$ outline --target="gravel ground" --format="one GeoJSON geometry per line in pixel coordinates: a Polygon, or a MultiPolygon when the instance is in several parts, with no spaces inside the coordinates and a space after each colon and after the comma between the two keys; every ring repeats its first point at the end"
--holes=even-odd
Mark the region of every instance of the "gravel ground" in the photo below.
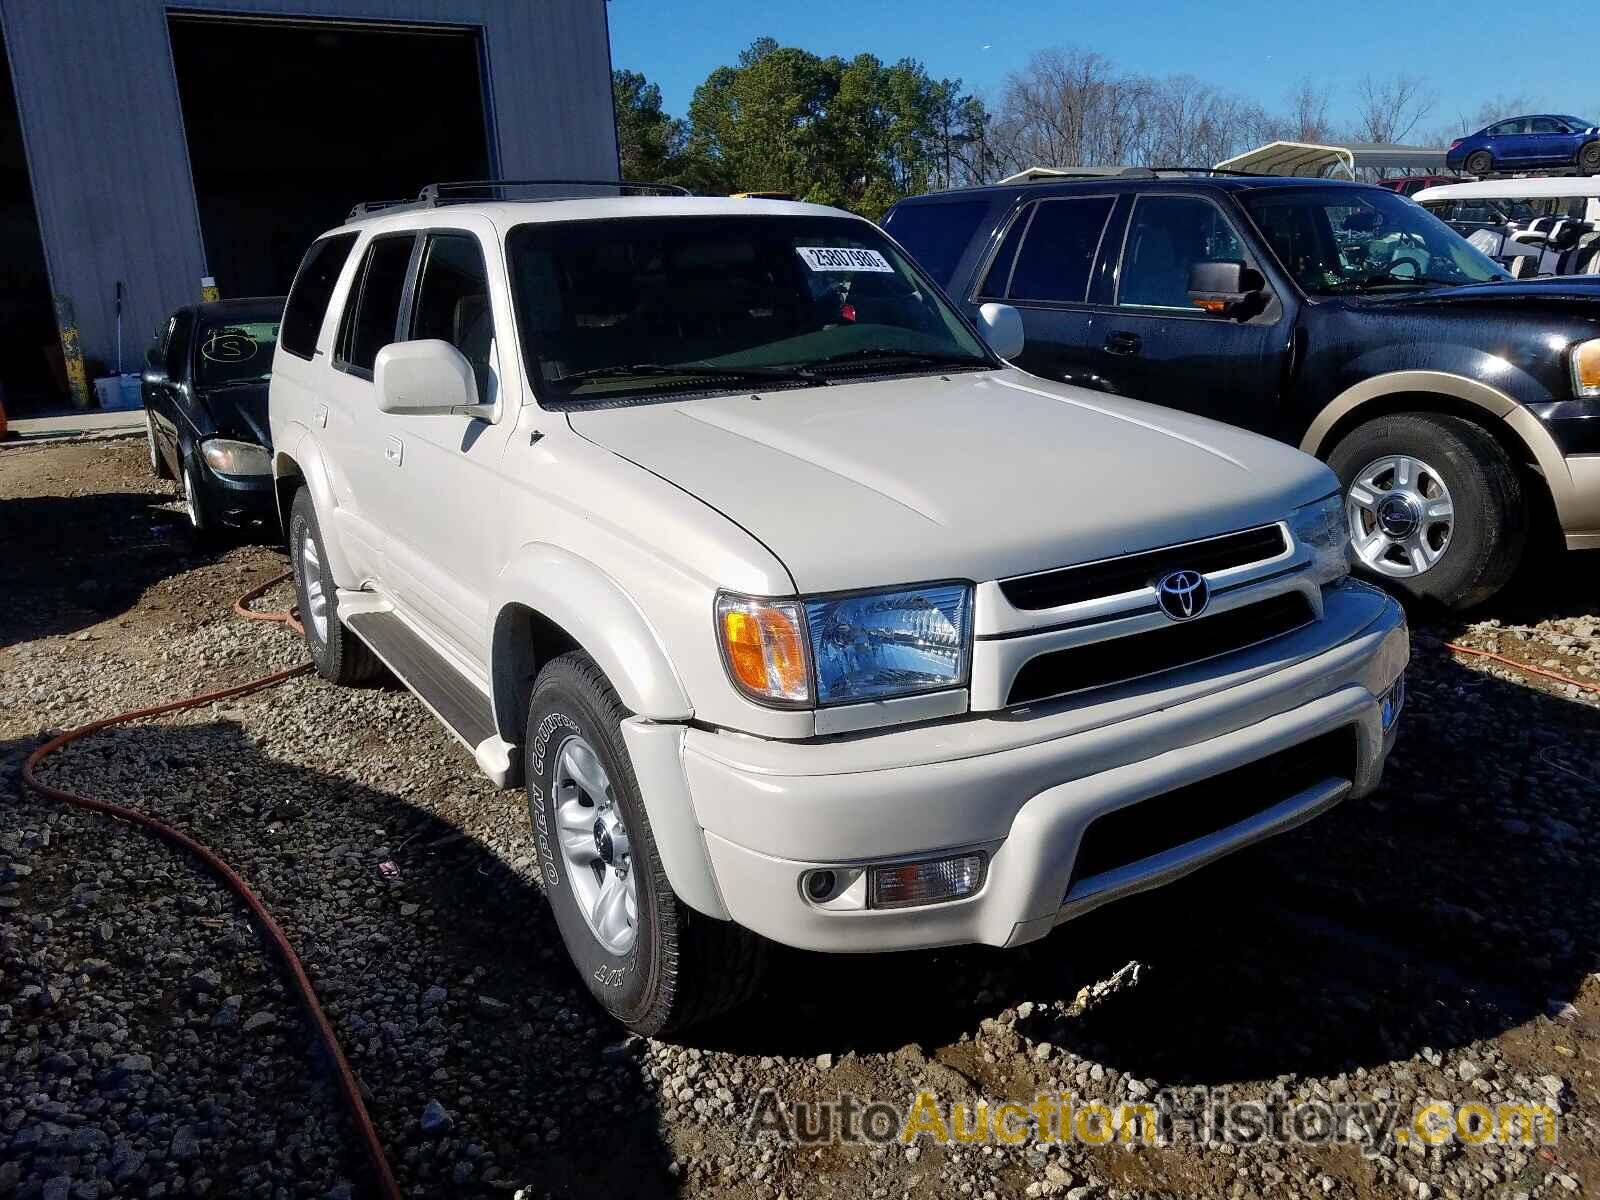
{"type": "MultiPolygon", "coordinates": [[[[1592,555],[1532,564],[1517,591],[1471,625],[1420,627],[1406,727],[1382,792],[1157,893],[1108,907],[1027,948],[841,959],[783,953],[768,991],[748,1010],[673,1044],[629,1038],[599,1019],[566,961],[536,882],[522,798],[494,791],[415,700],[399,689],[339,690],[305,676],[253,696],[84,740],[50,761],[45,778],[150,810],[211,844],[259,890],[301,952],[362,1084],[408,1196],[728,1195],[737,1197],[1278,1196],[1544,1197],[1588,1192],[1600,1179],[1600,875],[1600,715],[1595,694],[1443,651],[1448,639],[1600,684],[1600,573],[1592,555]],[[1225,1088],[1236,1099],[1547,1100],[1564,1115],[1556,1146],[1267,1146],[794,1146],[744,1132],[764,1088],[797,1107],[845,1093],[904,1106],[924,1087],[943,1100],[1029,1099],[1044,1089],[1110,1102],[1176,1086],[1225,1088]]],[[[20,790],[20,760],[47,733],[127,708],[259,675],[303,657],[290,632],[230,617],[233,597],[284,569],[271,546],[193,543],[165,486],[148,479],[141,441],[0,449],[0,1196],[364,1196],[365,1167],[308,1027],[240,906],[184,855],[119,822],[46,804],[20,790]]]]}

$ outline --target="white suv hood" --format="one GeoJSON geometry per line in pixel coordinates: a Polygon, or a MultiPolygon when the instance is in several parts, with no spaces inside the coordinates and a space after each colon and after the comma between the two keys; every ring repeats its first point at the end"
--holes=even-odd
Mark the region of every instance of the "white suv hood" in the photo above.
{"type": "Polygon", "coordinates": [[[780,558],[803,593],[958,578],[985,581],[1187,541],[1283,518],[1291,508],[1333,493],[1338,484],[1326,466],[1297,450],[1241,430],[1178,412],[1004,370],[883,380],[570,412],[576,432],[684,489],[741,526],[780,558]]]}

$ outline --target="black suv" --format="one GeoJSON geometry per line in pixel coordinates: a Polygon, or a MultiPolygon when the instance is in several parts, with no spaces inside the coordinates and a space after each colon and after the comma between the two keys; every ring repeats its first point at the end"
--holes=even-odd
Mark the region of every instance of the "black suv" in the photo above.
{"type": "Polygon", "coordinates": [[[1381,187],[1334,181],[1134,170],[1105,179],[1004,184],[902,200],[885,217],[884,226],[970,314],[993,302],[1019,309],[1026,337],[1016,364],[1038,375],[1221,419],[1298,445],[1328,461],[1342,481],[1355,553],[1366,570],[1417,596],[1462,608],[1488,598],[1512,576],[1537,515],[1553,512],[1569,548],[1600,548],[1600,280],[1516,280],[1417,204],[1381,187]]]}

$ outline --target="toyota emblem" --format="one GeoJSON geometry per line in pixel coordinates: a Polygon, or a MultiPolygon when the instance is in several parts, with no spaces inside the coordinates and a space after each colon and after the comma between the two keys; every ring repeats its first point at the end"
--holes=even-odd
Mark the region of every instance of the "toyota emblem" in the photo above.
{"type": "Polygon", "coordinates": [[[1197,617],[1203,613],[1209,603],[1209,588],[1204,576],[1194,570],[1178,570],[1161,577],[1156,584],[1158,602],[1162,610],[1173,620],[1184,621],[1197,617]]]}

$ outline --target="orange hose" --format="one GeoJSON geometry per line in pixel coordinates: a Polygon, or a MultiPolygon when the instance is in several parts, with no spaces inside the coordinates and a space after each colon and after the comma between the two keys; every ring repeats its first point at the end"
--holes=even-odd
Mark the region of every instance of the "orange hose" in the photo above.
{"type": "Polygon", "coordinates": [[[1585,682],[1562,674],[1521,662],[1493,652],[1452,642],[1440,642],[1446,649],[1459,654],[1480,657],[1492,660],[1524,673],[1549,679],[1553,681],[1576,687],[1581,691],[1594,691],[1600,688],[1600,681],[1585,682]]]}
{"type": "MultiPolygon", "coordinates": [[[[360,1087],[318,998],[302,962],[279,925],[249,885],[209,847],[144,812],[42,783],[34,772],[39,763],[65,745],[102,729],[265,689],[308,671],[309,661],[247,682],[107,717],[62,733],[33,750],[26,760],[21,774],[25,785],[42,796],[83,809],[107,813],[150,830],[159,837],[186,850],[207,866],[248,908],[286,968],[335,1067],[340,1089],[362,1140],[383,1200],[400,1200],[401,1194],[374,1124],[361,1097],[360,1087]]],[[[234,603],[233,611],[245,619],[283,623],[299,633],[303,629],[292,611],[258,613],[247,607],[251,601],[290,577],[287,572],[245,593],[234,603]]]]}

